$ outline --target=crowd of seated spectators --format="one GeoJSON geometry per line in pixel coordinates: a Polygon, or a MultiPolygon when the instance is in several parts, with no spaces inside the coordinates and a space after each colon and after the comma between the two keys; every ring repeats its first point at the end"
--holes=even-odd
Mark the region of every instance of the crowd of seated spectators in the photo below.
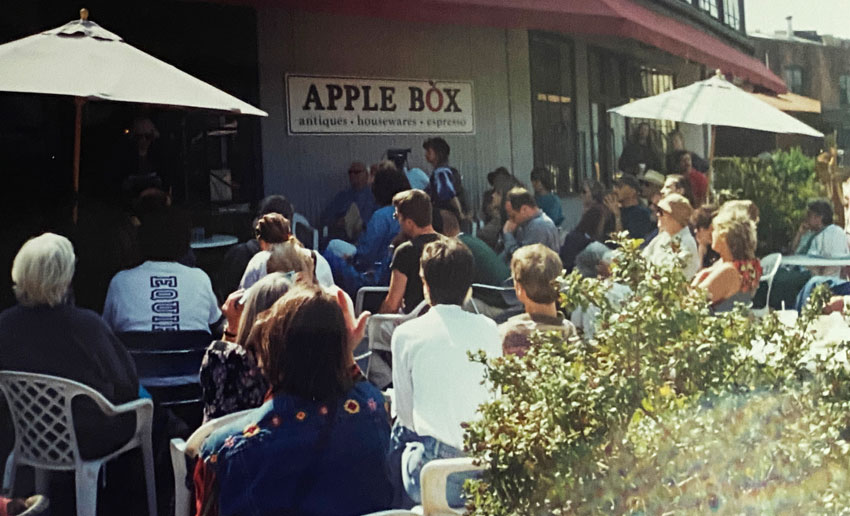
{"type": "MultiPolygon", "coordinates": [[[[463,423],[475,418],[477,406],[491,397],[482,366],[467,355],[482,350],[487,357],[527,354],[540,331],[564,339],[593,338],[600,309],[592,306],[566,313],[560,311],[557,278],[565,271],[601,279],[613,307],[626,300],[632,291],[610,279],[619,254],[611,233],[622,231],[641,241],[648,267],[681,269],[682,280],[704,295],[716,313],[753,300],[763,271],[756,256],[758,210],[750,201],[731,201],[717,207],[693,198],[688,177],[640,169],[617,177],[610,191],[592,180],[583,185],[581,216],[567,221],[549,169],[534,168],[528,190],[503,166],[489,174],[482,215],[470,214],[460,172],[449,165],[447,142],[435,137],[422,145],[432,169],[425,189],[411,189],[406,170],[387,160],[370,168],[355,162],[348,170],[352,188],[335,197],[324,213],[332,228],[322,253],[305,247],[292,233],[293,206],[280,194],[261,201],[253,223],[255,237],[228,250],[213,283],[203,270],[185,265],[189,251],[189,224],[184,214],[154,193],[139,204],[134,236],[140,260],[111,277],[101,314],[73,306],[74,248],[68,239],[47,232],[21,247],[12,270],[18,305],[0,314],[0,368],[51,374],[87,383],[116,404],[145,396],[131,358],[117,335],[125,332],[200,331],[210,335],[198,373],[204,422],[246,410],[239,420],[216,429],[205,441],[191,478],[197,515],[274,514],[352,515],[422,503],[419,473],[430,460],[463,456],[463,423]],[[366,284],[388,288],[377,311],[400,318],[420,308],[390,331],[393,420],[385,404],[385,394],[367,380],[354,358],[363,341],[370,312],[355,314],[351,298],[366,284]],[[474,283],[499,287],[516,295],[512,306],[484,298],[470,307],[474,283]],[[477,235],[467,229],[477,217],[477,235]]],[[[829,207],[814,201],[795,245],[799,254],[848,253],[846,237],[840,246],[829,207]]],[[[86,453],[98,454],[121,445],[133,422],[104,420],[93,406],[79,405],[79,430],[86,453]]],[[[626,158],[649,158],[648,135],[638,135],[626,158]]],[[[452,477],[446,497],[454,506],[463,506],[461,477],[452,477]]],[[[164,443],[172,433],[165,415],[155,436],[164,443]]]]}

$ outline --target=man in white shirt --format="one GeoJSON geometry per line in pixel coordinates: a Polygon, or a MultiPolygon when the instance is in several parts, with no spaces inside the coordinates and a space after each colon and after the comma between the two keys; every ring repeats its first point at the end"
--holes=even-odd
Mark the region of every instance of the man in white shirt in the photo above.
{"type": "MultiPolygon", "coordinates": [[[[482,365],[469,360],[467,353],[482,350],[490,357],[501,356],[501,342],[496,324],[486,316],[465,312],[461,306],[469,294],[474,273],[474,259],[468,248],[461,242],[454,239],[441,239],[425,245],[420,263],[425,297],[431,308],[425,315],[400,325],[392,335],[394,401],[398,416],[394,434],[407,434],[399,440],[408,441],[401,458],[401,475],[405,490],[415,504],[420,502],[419,474],[423,465],[432,459],[462,456],[463,439],[462,423],[476,418],[477,407],[491,397],[488,386],[483,384],[484,370],[482,365]]],[[[461,493],[462,480],[453,482],[451,476],[447,494],[450,504],[462,505],[461,493]]]]}
{"type": "Polygon", "coordinates": [[[150,214],[144,218],[138,232],[141,250],[146,261],[137,267],[117,273],[111,280],[104,307],[103,318],[114,332],[140,331],[144,332],[167,331],[210,331],[210,326],[219,321],[222,315],[209,278],[202,269],[186,267],[176,261],[187,252],[189,246],[188,225],[172,208],[159,213],[150,214]]]}
{"type": "MultiPolygon", "coordinates": [[[[795,254],[799,254],[822,257],[841,257],[849,255],[848,241],[843,229],[833,223],[833,207],[827,200],[816,199],[809,202],[807,208],[807,214],[798,231],[794,241],[795,254]]],[[[841,273],[841,267],[836,266],[832,267],[811,267],[812,275],[839,277],[841,273]]]]}
{"type": "Polygon", "coordinates": [[[689,229],[688,223],[693,210],[688,200],[682,195],[675,193],[671,193],[662,198],[658,203],[657,222],[659,233],[644,249],[643,254],[648,261],[657,265],[669,264],[675,256],[670,245],[674,240],[678,240],[680,249],[679,254],[684,256],[684,264],[683,269],[686,279],[690,282],[696,274],[700,267],[700,260],[696,242],[689,229]]]}

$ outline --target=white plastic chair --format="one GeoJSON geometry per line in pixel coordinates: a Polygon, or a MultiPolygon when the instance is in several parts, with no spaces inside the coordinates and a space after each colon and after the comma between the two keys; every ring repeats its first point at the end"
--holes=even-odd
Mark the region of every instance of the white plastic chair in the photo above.
{"type": "Polygon", "coordinates": [[[760,283],[765,281],[768,285],[767,290],[767,294],[764,307],[762,308],[752,310],[753,314],[758,317],[762,317],[768,313],[770,309],[769,303],[773,279],[774,279],[781,264],[782,256],[780,253],[772,253],[760,259],[760,262],[763,273],[760,279],[760,283]]]}
{"type": "Polygon", "coordinates": [[[191,512],[191,493],[187,487],[185,481],[187,475],[186,462],[186,457],[193,458],[197,457],[202,443],[213,431],[242,417],[255,409],[248,409],[223,416],[207,422],[194,431],[186,442],[181,438],[175,438],[170,441],[170,452],[174,476],[175,499],[174,516],[189,516],[191,512]]]}
{"type": "Polygon", "coordinates": [[[144,466],[148,508],[150,516],[157,516],[156,494],[151,436],[153,404],[149,399],[141,399],[115,406],[95,390],[81,383],[53,376],[22,372],[0,371],[0,389],[6,397],[15,429],[15,441],[12,453],[7,460],[4,477],[4,489],[11,491],[14,485],[16,471],[19,466],[32,466],[36,471],[36,492],[44,493],[48,489],[48,471],[76,471],[76,516],[95,516],[97,512],[97,500],[98,476],[105,463],[131,449],[141,447],[144,466]],[[136,427],[134,434],[127,443],[115,451],[97,459],[85,460],[81,457],[73,420],[72,401],[79,396],[90,398],[106,416],[135,413],[136,427]]]}
{"type": "Polygon", "coordinates": [[[448,476],[454,473],[469,471],[478,471],[485,468],[474,464],[474,459],[469,457],[448,459],[439,459],[428,462],[422,469],[420,476],[422,491],[422,505],[415,507],[411,510],[389,510],[372,513],[364,516],[407,516],[411,515],[432,516],[453,516],[465,514],[464,508],[454,508],[450,507],[446,498],[446,484],[448,476]]]}
{"type": "Polygon", "coordinates": [[[408,314],[377,314],[370,317],[367,322],[367,329],[368,347],[369,353],[366,374],[367,379],[381,389],[385,388],[392,380],[392,364],[387,358],[391,352],[391,338],[395,328],[399,325],[420,315],[428,305],[424,300],[408,314]]]}
{"type": "Polygon", "coordinates": [[[310,225],[306,217],[298,213],[294,213],[292,220],[292,234],[298,236],[298,226],[304,226],[307,231],[311,233],[312,237],[312,242],[304,242],[305,245],[311,246],[312,250],[319,251],[319,231],[310,225]]]}

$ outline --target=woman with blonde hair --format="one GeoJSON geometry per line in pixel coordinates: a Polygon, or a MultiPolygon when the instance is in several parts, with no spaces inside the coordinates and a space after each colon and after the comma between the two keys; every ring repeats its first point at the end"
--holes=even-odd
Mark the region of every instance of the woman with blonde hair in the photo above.
{"type": "MultiPolygon", "coordinates": [[[[276,266],[269,268],[268,263],[273,253],[282,253],[291,257],[296,250],[313,264],[317,281],[322,287],[330,287],[334,285],[332,272],[328,263],[319,253],[306,249],[291,232],[289,220],[277,213],[269,213],[259,218],[255,227],[255,233],[262,250],[254,255],[247,266],[240,282],[240,289],[247,289],[267,274],[271,272],[288,272],[294,269],[276,266]]],[[[291,258],[287,264],[295,267],[298,262],[291,258]]],[[[299,265],[296,270],[301,270],[299,265]]]]}
{"type": "Polygon", "coordinates": [[[735,302],[750,302],[757,288],[762,272],[760,262],[755,256],[757,240],[755,225],[751,219],[732,210],[726,210],[715,217],[712,223],[712,248],[721,258],[711,266],[700,271],[694,279],[692,286],[704,289],[708,292],[714,312],[720,312],[731,310],[735,302]]]}

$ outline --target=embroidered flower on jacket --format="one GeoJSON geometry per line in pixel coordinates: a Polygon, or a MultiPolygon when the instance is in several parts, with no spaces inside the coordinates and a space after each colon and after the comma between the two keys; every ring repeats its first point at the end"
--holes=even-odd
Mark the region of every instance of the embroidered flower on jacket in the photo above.
{"type": "Polygon", "coordinates": [[[212,454],[208,459],[209,462],[213,464],[215,464],[217,461],[217,454],[212,454]]]}
{"type": "Polygon", "coordinates": [[[324,406],[324,405],[319,408],[319,413],[322,415],[326,415],[328,414],[328,410],[327,406],[324,406]]]}
{"type": "Polygon", "coordinates": [[[280,417],[281,416],[275,415],[271,418],[271,425],[274,427],[279,427],[282,421],[280,417]]]}
{"type": "Polygon", "coordinates": [[[375,412],[377,408],[377,404],[375,400],[371,397],[367,402],[367,404],[371,412],[375,412]]]}
{"type": "Polygon", "coordinates": [[[229,436],[225,441],[224,443],[224,447],[229,448],[233,447],[235,443],[235,438],[234,436],[229,436]]]}
{"type": "Polygon", "coordinates": [[[303,421],[306,417],[307,416],[306,412],[302,411],[298,411],[295,416],[298,421],[303,421]]]}
{"type": "Polygon", "coordinates": [[[359,404],[356,400],[350,399],[344,403],[344,409],[350,414],[355,414],[359,412],[360,408],[359,404]]]}
{"type": "Polygon", "coordinates": [[[256,424],[251,424],[247,426],[246,426],[244,430],[243,431],[243,436],[247,438],[248,438],[252,437],[258,434],[260,430],[260,427],[256,424]]]}

